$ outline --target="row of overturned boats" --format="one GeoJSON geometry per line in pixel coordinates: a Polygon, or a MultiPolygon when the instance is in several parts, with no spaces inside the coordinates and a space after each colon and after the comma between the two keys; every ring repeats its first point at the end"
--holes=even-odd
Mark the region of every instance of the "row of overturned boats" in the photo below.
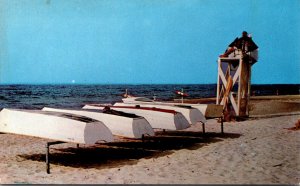
{"type": "Polygon", "coordinates": [[[104,142],[112,142],[121,139],[141,139],[147,136],[155,136],[156,130],[181,130],[186,129],[199,122],[205,124],[208,117],[208,111],[211,107],[221,113],[223,106],[211,104],[191,104],[181,103],[159,102],[143,97],[133,97],[129,96],[114,104],[91,104],[85,105],[80,109],[66,109],[45,107],[40,110],[16,109],[11,109],[5,108],[0,111],[0,133],[8,133],[38,137],[52,140],[82,144],[94,144],[104,142]]]}

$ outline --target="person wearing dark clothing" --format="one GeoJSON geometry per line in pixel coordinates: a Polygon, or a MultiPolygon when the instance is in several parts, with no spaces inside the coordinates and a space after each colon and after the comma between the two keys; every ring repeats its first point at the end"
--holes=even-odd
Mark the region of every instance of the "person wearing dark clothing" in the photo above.
{"type": "Polygon", "coordinates": [[[224,54],[223,54],[218,57],[228,57],[228,55],[234,51],[234,50],[239,49],[241,50],[243,55],[249,52],[256,50],[258,47],[253,41],[251,37],[249,37],[247,32],[245,31],[243,31],[242,36],[243,37],[237,38],[230,44],[228,49],[226,50],[224,54]]]}

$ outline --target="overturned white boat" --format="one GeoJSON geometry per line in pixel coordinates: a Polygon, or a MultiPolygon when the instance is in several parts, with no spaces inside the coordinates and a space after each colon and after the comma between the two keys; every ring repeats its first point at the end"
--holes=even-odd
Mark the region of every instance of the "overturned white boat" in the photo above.
{"type": "Polygon", "coordinates": [[[190,106],[197,109],[206,117],[219,117],[222,115],[223,107],[222,105],[210,104],[200,104],[182,103],[163,102],[161,102],[155,101],[148,98],[142,97],[129,97],[121,99],[123,102],[129,104],[136,104],[134,105],[140,104],[145,105],[143,104],[152,105],[160,105],[179,106],[190,106]]]}
{"type": "Polygon", "coordinates": [[[83,116],[91,118],[102,122],[110,129],[114,136],[115,135],[120,136],[128,138],[142,138],[143,135],[147,136],[152,136],[154,135],[154,131],[150,124],[149,123],[145,118],[139,116],[119,113],[121,115],[116,115],[104,113],[102,113],[98,110],[79,110],[63,109],[49,108],[45,107],[41,110],[48,111],[52,111],[66,113],[74,114],[83,116]]]}
{"type": "Polygon", "coordinates": [[[154,107],[163,109],[174,110],[183,114],[186,118],[190,124],[194,124],[198,122],[206,123],[206,119],[202,113],[197,109],[190,106],[182,105],[174,106],[176,105],[159,104],[159,102],[155,103],[151,102],[153,103],[147,102],[149,103],[118,103],[120,102],[116,103],[115,102],[114,106],[136,106],[138,105],[142,107],[146,107],[150,108],[154,107]]]}
{"type": "MultiPolygon", "coordinates": [[[[185,117],[180,113],[173,110],[160,109],[156,108],[141,107],[129,106],[109,106],[111,109],[124,112],[131,113],[142,116],[148,121],[153,128],[163,129],[174,130],[179,130],[184,129],[190,127],[189,123],[185,117]]],[[[103,110],[105,107],[105,105],[94,104],[92,105],[86,105],[82,108],[85,109],[99,109],[103,110]]]]}
{"type": "Polygon", "coordinates": [[[114,138],[112,133],[102,122],[89,118],[72,114],[61,113],[55,112],[48,112],[37,110],[6,109],[2,109],[0,113],[0,132],[18,134],[50,139],[59,141],[86,144],[94,144],[98,142],[112,142],[114,138]]]}

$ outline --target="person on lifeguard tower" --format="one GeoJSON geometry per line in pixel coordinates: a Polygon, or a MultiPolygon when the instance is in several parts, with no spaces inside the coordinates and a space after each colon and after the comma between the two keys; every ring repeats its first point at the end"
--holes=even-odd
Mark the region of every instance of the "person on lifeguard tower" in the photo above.
{"type": "Polygon", "coordinates": [[[241,50],[243,55],[244,55],[248,52],[254,51],[254,50],[258,49],[258,47],[253,41],[251,37],[249,37],[247,32],[245,31],[242,32],[242,37],[240,38],[236,38],[228,47],[224,54],[222,54],[218,57],[228,57],[229,55],[230,54],[237,49],[239,49],[241,50]]]}

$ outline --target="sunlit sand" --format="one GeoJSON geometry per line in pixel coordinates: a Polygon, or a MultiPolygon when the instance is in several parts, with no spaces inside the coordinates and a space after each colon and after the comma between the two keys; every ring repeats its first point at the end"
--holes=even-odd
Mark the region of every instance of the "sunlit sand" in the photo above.
{"type": "Polygon", "coordinates": [[[114,143],[106,145],[104,144],[96,147],[87,145],[77,148],[75,144],[59,144],[51,148],[51,174],[46,174],[45,157],[45,139],[9,134],[0,134],[0,183],[124,183],[210,183],[223,184],[236,183],[245,184],[252,183],[268,184],[275,183],[296,184],[300,183],[300,159],[299,154],[300,130],[290,130],[300,118],[300,108],[295,107],[291,110],[275,112],[283,106],[278,103],[287,102],[297,104],[300,99],[297,97],[293,99],[279,99],[274,98],[267,100],[258,99],[252,102],[254,110],[252,112],[260,111],[245,121],[224,122],[225,135],[220,134],[220,123],[213,119],[206,124],[206,137],[203,137],[201,123],[197,124],[185,130],[173,132],[169,131],[157,133],[159,140],[147,140],[143,143],[139,141],[114,143]],[[268,113],[263,113],[264,109],[260,108],[262,103],[269,108],[268,113]]]}

